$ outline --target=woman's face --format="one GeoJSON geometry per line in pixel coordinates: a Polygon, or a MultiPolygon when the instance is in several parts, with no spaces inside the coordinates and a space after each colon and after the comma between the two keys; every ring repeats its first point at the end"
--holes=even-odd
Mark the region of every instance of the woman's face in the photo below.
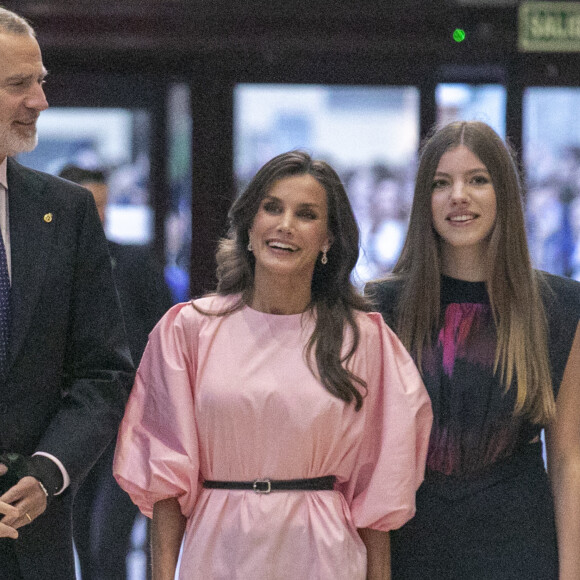
{"type": "Polygon", "coordinates": [[[488,241],[495,224],[497,212],[496,203],[496,195],[489,172],[481,160],[463,144],[443,154],[436,169],[433,181],[431,203],[433,225],[443,242],[443,254],[453,255],[462,250],[477,250],[479,254],[487,248],[488,241]]]}
{"type": "Polygon", "coordinates": [[[249,232],[249,236],[255,260],[255,277],[273,273],[278,279],[290,277],[310,286],[315,264],[321,252],[330,246],[330,237],[328,227],[327,195],[323,186],[311,175],[306,174],[283,178],[275,182],[262,200],[249,232]]]}

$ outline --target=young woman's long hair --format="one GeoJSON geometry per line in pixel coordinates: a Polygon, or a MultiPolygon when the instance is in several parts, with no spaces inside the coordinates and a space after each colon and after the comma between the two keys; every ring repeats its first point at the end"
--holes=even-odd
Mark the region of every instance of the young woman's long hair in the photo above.
{"type": "Polygon", "coordinates": [[[546,315],[540,294],[541,275],[532,269],[526,238],[520,175],[513,152],[491,128],[483,122],[454,122],[433,133],[426,141],[421,151],[408,232],[400,257],[392,273],[403,281],[397,314],[397,326],[402,342],[415,355],[420,367],[423,349],[432,345],[440,320],[441,241],[432,224],[431,200],[434,174],[443,154],[463,144],[482,161],[490,173],[496,196],[497,216],[488,247],[486,285],[497,333],[497,343],[494,366],[507,390],[514,380],[518,386],[514,414],[525,413],[532,421],[545,424],[553,417],[555,410],[548,356],[546,315]]]}
{"type": "Polygon", "coordinates": [[[354,310],[369,311],[370,307],[367,301],[359,294],[351,283],[350,276],[359,257],[359,230],[347,194],[336,172],[325,162],[312,159],[307,153],[300,151],[290,151],[273,158],[260,169],[241,196],[234,202],[229,213],[230,227],[227,238],[221,240],[217,254],[217,293],[221,295],[241,294],[241,300],[227,311],[218,313],[223,315],[231,313],[246,304],[253,290],[255,260],[252,252],[248,251],[249,231],[263,199],[277,181],[284,178],[308,174],[324,187],[327,195],[328,225],[333,241],[327,253],[328,262],[324,266],[318,258],[314,269],[311,290],[311,306],[315,311],[315,328],[306,348],[306,359],[311,362],[311,354],[314,353],[317,375],[327,390],[335,396],[349,403],[354,400],[356,410],[360,409],[367,384],[348,370],[348,362],[356,350],[360,337],[354,310]],[[343,342],[347,326],[351,328],[353,341],[346,355],[342,355],[343,342]]]}

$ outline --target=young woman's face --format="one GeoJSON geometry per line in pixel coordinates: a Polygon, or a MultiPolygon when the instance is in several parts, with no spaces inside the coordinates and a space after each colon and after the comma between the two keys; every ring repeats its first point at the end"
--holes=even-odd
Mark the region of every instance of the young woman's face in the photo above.
{"type": "Polygon", "coordinates": [[[443,242],[443,251],[453,253],[454,250],[467,249],[485,250],[496,220],[497,211],[496,204],[496,195],[489,172],[481,160],[463,144],[442,155],[436,170],[433,181],[431,203],[433,225],[443,242]]]}
{"type": "Polygon", "coordinates": [[[249,235],[255,259],[255,276],[267,273],[279,276],[290,276],[301,279],[310,286],[315,263],[323,249],[329,247],[327,195],[323,186],[311,175],[306,174],[284,178],[275,182],[260,204],[258,211],[254,219],[249,235]]]}

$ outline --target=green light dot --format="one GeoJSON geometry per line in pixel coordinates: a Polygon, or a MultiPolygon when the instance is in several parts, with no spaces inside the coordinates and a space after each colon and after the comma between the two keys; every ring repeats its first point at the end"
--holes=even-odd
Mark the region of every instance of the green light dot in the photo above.
{"type": "Polygon", "coordinates": [[[459,28],[454,30],[453,34],[453,38],[457,43],[462,42],[465,38],[466,35],[464,30],[459,28]]]}

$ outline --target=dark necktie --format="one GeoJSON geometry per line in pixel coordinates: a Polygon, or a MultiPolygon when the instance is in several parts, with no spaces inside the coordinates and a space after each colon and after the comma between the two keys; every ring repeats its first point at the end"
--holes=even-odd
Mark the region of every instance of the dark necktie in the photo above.
{"type": "Polygon", "coordinates": [[[0,232],[0,380],[4,380],[7,367],[7,358],[9,334],[10,322],[10,281],[7,262],[7,258],[3,238],[0,232]]]}

